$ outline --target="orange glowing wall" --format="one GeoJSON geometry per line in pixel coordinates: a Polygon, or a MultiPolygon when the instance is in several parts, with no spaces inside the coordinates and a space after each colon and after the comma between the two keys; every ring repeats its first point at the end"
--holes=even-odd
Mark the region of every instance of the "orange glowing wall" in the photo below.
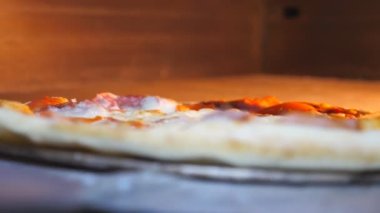
{"type": "Polygon", "coordinates": [[[210,76],[226,74],[238,74],[255,72],[259,65],[260,6],[258,1],[244,0],[236,1],[222,0],[92,0],[4,0],[0,2],[0,56],[1,82],[14,82],[15,78],[22,82],[39,82],[44,83],[61,81],[92,80],[120,78],[133,79],[153,79],[210,76]]]}
{"type": "Polygon", "coordinates": [[[250,74],[259,72],[304,75],[320,75],[345,77],[380,78],[380,61],[378,57],[380,50],[380,1],[372,0],[365,1],[349,0],[341,1],[317,0],[132,0],[1,0],[0,5],[0,89],[15,87],[20,84],[50,84],[56,82],[113,80],[111,79],[157,79],[250,74]]]}

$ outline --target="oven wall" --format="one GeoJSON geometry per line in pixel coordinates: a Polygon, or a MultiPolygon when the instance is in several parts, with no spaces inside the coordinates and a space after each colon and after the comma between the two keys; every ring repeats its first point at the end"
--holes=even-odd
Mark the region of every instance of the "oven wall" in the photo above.
{"type": "Polygon", "coordinates": [[[379,58],[380,45],[380,1],[372,0],[342,0],[336,1],[320,0],[131,0],[2,0],[0,4],[0,91],[18,89],[20,84],[50,87],[59,84],[70,82],[81,82],[120,79],[133,80],[183,78],[192,77],[268,73],[333,76],[357,78],[380,78],[380,62],[379,58]]]}
{"type": "Polygon", "coordinates": [[[380,1],[376,0],[307,0],[265,0],[265,21],[264,28],[265,39],[263,49],[263,69],[265,72],[287,74],[333,76],[355,78],[380,79],[380,1]]]}
{"type": "Polygon", "coordinates": [[[66,81],[75,81],[125,79],[159,79],[251,73],[260,70],[261,60],[261,16],[260,0],[241,0],[237,1],[225,0],[111,0],[1,0],[0,5],[0,47],[1,85],[15,86],[14,82],[42,82],[48,84],[66,81]]]}

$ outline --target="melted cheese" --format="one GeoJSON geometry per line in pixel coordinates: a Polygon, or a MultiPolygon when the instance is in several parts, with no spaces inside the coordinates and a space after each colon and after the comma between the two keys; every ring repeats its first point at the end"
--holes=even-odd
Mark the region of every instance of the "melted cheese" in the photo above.
{"type": "Polygon", "coordinates": [[[176,110],[177,106],[177,102],[167,99],[152,96],[148,96],[148,97],[143,98],[141,102],[141,110],[157,110],[164,113],[174,113],[176,110]]]}

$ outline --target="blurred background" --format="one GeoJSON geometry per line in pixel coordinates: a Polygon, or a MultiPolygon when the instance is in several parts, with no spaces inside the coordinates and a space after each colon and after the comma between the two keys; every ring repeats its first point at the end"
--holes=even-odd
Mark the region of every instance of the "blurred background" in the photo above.
{"type": "Polygon", "coordinates": [[[359,79],[380,79],[380,1],[372,0],[308,0],[131,0],[2,0],[0,4],[0,90],[12,91],[26,85],[44,85],[49,87],[70,82],[87,82],[112,81],[117,79],[142,81],[147,80],[183,79],[203,77],[235,76],[257,74],[281,74],[303,76],[323,76],[359,79]]]}
{"type": "MultiPolygon", "coordinates": [[[[107,91],[122,95],[158,95],[182,101],[233,99],[273,95],[284,101],[300,101],[323,102],[341,106],[380,112],[380,0],[0,0],[0,99],[27,101],[50,95],[81,99],[94,97],[95,93],[107,91]]],[[[150,178],[143,176],[109,176],[98,173],[79,174],[40,168],[34,169],[0,160],[0,207],[21,208],[27,204],[49,208],[54,212],[59,208],[69,208],[82,203],[81,196],[88,196],[91,202],[84,202],[84,207],[90,204],[125,207],[142,205],[146,206],[187,208],[186,202],[200,201],[193,206],[200,208],[213,204],[224,211],[235,206],[243,210],[245,205],[251,208],[289,212],[293,210],[344,210],[356,212],[360,209],[378,211],[380,190],[366,185],[359,187],[290,187],[243,185],[234,184],[220,189],[222,182],[197,185],[158,177],[150,178]],[[182,193],[187,199],[178,199],[177,195],[182,193]],[[170,198],[175,198],[179,201],[175,206],[170,198]],[[120,180],[133,183],[123,185],[120,180]]]]}

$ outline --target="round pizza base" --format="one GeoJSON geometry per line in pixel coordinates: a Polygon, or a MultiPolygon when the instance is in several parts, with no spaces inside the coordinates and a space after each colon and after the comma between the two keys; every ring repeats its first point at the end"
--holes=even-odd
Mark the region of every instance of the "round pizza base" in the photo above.
{"type": "Polygon", "coordinates": [[[25,114],[8,109],[1,108],[0,113],[0,135],[4,141],[28,141],[37,146],[49,145],[55,147],[84,148],[104,153],[132,155],[165,161],[180,161],[204,159],[227,164],[233,166],[244,167],[279,168],[285,169],[337,171],[354,171],[359,172],[380,170],[380,131],[358,131],[335,128],[325,128],[308,125],[291,125],[274,123],[270,117],[262,119],[255,119],[250,123],[231,122],[230,120],[213,120],[206,122],[202,122],[178,125],[164,125],[151,128],[138,129],[126,126],[116,126],[90,125],[83,123],[59,121],[25,114]]]}

